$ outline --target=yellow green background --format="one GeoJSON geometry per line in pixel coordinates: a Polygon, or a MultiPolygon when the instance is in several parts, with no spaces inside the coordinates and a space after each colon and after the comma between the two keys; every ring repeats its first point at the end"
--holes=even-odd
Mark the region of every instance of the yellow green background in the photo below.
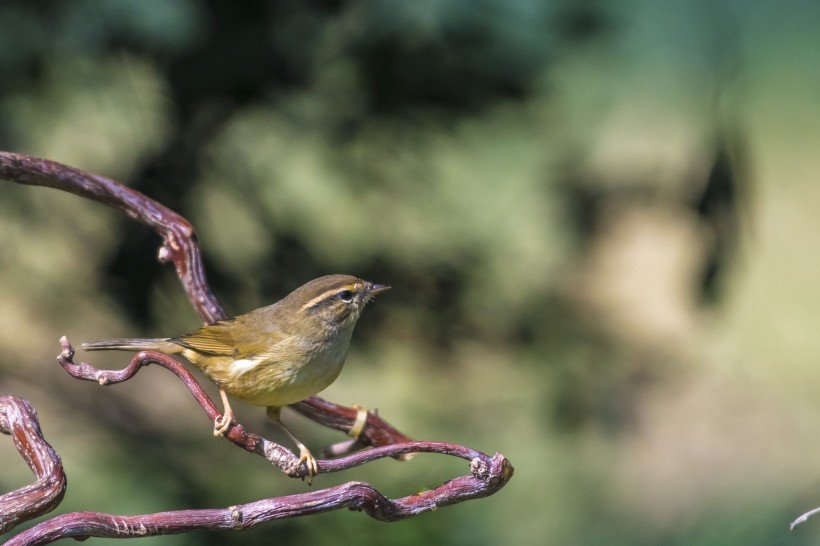
{"type": "MultiPolygon", "coordinates": [[[[367,405],[412,437],[459,443],[510,458],[517,474],[499,494],[388,525],[348,511],[272,523],[244,533],[206,533],[139,539],[139,544],[445,544],[732,545],[813,544],[820,540],[820,518],[789,532],[789,521],[820,503],[820,154],[820,4],[808,1],[425,1],[251,2],[85,0],[73,2],[0,2],[0,149],[45,157],[119,180],[183,213],[197,229],[213,289],[230,312],[239,313],[270,303],[313,276],[346,272],[394,287],[366,311],[358,326],[345,370],[323,396],[338,403],[367,405]],[[697,213],[717,156],[726,152],[734,191],[717,216],[697,213]],[[721,266],[712,283],[702,282],[710,257],[721,266]]],[[[130,382],[105,388],[69,378],[55,363],[62,334],[73,340],[185,334],[199,325],[170,267],[156,263],[157,236],[107,208],[58,191],[0,184],[0,393],[25,397],[37,408],[45,435],[63,458],[70,486],[58,513],[86,510],[123,514],[230,505],[307,490],[260,459],[211,436],[209,423],[178,381],[158,368],[147,368],[130,382]]],[[[405,496],[469,471],[461,460],[422,454],[409,462],[383,461],[315,480],[313,489],[351,480],[366,481],[390,496],[405,496]]],[[[0,491],[10,491],[32,479],[7,437],[0,444],[0,491]]],[[[311,447],[343,439],[291,413],[284,418],[311,447]]],[[[236,403],[238,419],[252,430],[285,441],[265,420],[261,409],[236,403]]],[[[94,354],[91,362],[103,367],[123,367],[127,354],[94,354]]]]}

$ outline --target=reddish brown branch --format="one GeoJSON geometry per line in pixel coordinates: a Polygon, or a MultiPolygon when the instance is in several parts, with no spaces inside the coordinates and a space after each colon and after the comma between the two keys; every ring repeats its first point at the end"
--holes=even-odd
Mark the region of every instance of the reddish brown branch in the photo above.
{"type": "MultiPolygon", "coordinates": [[[[207,395],[188,369],[174,359],[161,353],[145,351],[136,354],[127,367],[121,370],[101,370],[85,362],[73,363],[74,351],[66,337],[60,339],[62,350],[57,359],[62,368],[73,377],[106,385],[111,385],[126,381],[132,377],[144,366],[156,364],[170,371],[180,379],[202,408],[212,423],[220,415],[220,411],[207,395]]],[[[255,434],[245,432],[241,425],[233,424],[224,437],[249,451],[262,454],[283,471],[294,477],[302,477],[307,475],[306,467],[295,467],[299,458],[286,449],[255,434]]]]}
{"type": "MultiPolygon", "coordinates": [[[[312,397],[291,406],[294,410],[328,427],[344,432],[349,432],[356,421],[358,413],[357,409],[339,405],[317,397],[312,397]]],[[[352,440],[336,450],[331,450],[327,455],[337,457],[356,447],[364,447],[368,445],[376,447],[413,441],[410,437],[405,435],[380,418],[376,413],[368,411],[362,430],[356,440],[352,440]]]]}
{"type": "MultiPolygon", "coordinates": [[[[0,151],[0,178],[23,184],[48,187],[58,189],[105,204],[154,229],[164,240],[159,252],[160,261],[173,263],[190,302],[206,325],[228,317],[208,286],[202,265],[201,254],[193,228],[183,217],[152,199],[115,181],[56,162],[26,155],[0,151]]],[[[320,424],[334,428],[347,424],[347,431],[354,422],[347,416],[356,414],[356,410],[328,403],[319,398],[315,397],[303,403],[298,409],[320,424]],[[313,409],[305,410],[307,402],[313,409]]],[[[360,437],[363,442],[378,446],[393,441],[402,441],[407,438],[371,413],[366,432],[360,437]],[[379,430],[378,425],[383,425],[385,430],[379,430]]]]}
{"type": "MultiPolygon", "coordinates": [[[[166,355],[154,352],[141,352],[134,356],[128,366],[121,370],[100,370],[89,364],[73,362],[74,351],[64,336],[61,340],[62,351],[56,360],[73,377],[98,383],[102,385],[111,385],[131,379],[144,365],[156,364],[174,373],[186,386],[211,421],[220,415],[219,411],[190,372],[181,363],[166,355]]],[[[455,456],[471,461],[484,461],[485,465],[490,458],[481,452],[458,445],[440,442],[412,441],[388,425],[381,426],[379,422],[384,423],[375,415],[371,431],[378,439],[386,429],[391,435],[377,447],[351,454],[335,460],[318,460],[320,473],[331,473],[349,469],[384,457],[405,458],[410,454],[424,452],[455,456]]],[[[289,476],[303,478],[308,475],[306,465],[296,466],[299,458],[287,449],[254,433],[246,432],[241,425],[233,425],[226,434],[226,438],[237,445],[264,457],[289,476]]],[[[351,410],[355,413],[346,422],[338,419],[330,425],[341,430],[348,430],[357,410],[351,410]]],[[[348,407],[340,410],[347,411],[348,407]]]]}
{"type": "Polygon", "coordinates": [[[388,499],[367,483],[352,482],[318,491],[268,499],[222,509],[185,510],[135,516],[118,516],[88,512],[61,515],[30,528],[7,542],[5,546],[32,546],[46,544],[62,538],[110,537],[123,538],[183,533],[195,530],[244,530],[274,520],[321,513],[346,508],[363,512],[380,521],[397,521],[457,502],[490,495],[504,485],[512,475],[512,468],[503,456],[497,453],[494,457],[471,463],[471,474],[454,479],[434,489],[395,500],[388,499]]]}
{"type": "Polygon", "coordinates": [[[210,323],[226,318],[226,314],[207,284],[205,277],[199,248],[193,228],[185,218],[150,198],[115,181],[49,160],[8,152],[0,152],[0,178],[23,184],[59,189],[112,207],[132,218],[154,229],[164,240],[158,255],[160,261],[173,263],[191,303],[205,323],[210,323]]]}
{"type": "MultiPolygon", "coordinates": [[[[412,453],[427,452],[461,457],[470,461],[470,474],[453,479],[433,490],[396,500],[387,499],[369,485],[355,482],[314,492],[260,501],[222,510],[187,510],[138,516],[118,516],[96,513],[66,514],[46,521],[14,537],[8,544],[42,544],[66,537],[84,538],[89,536],[130,537],[187,532],[196,529],[244,529],[270,520],[312,514],[346,507],[365,511],[377,520],[394,521],[439,507],[493,494],[511,478],[514,469],[500,453],[492,457],[466,447],[438,442],[414,442],[371,412],[362,423],[359,410],[336,405],[314,397],[295,406],[298,411],[329,427],[345,431],[361,427],[356,446],[369,444],[376,447],[333,460],[319,460],[320,473],[337,472],[383,457],[401,458],[412,453]]],[[[60,189],[109,205],[156,230],[164,238],[159,254],[160,260],[173,262],[191,303],[206,324],[227,317],[206,283],[198,246],[192,227],[184,218],[149,198],[116,182],[51,161],[0,151],[0,177],[20,183],[60,189]]],[[[142,366],[153,363],[167,368],[183,381],[212,421],[220,412],[187,369],[171,358],[158,353],[140,352],[124,370],[99,370],[86,363],[73,364],[73,349],[63,337],[63,350],[58,360],[65,370],[74,377],[109,384],[125,381],[134,375],[142,366]]],[[[25,505],[15,511],[0,503],[0,514],[22,514],[9,521],[9,525],[50,509],[60,501],[66,483],[57,456],[45,442],[38,444],[27,435],[14,432],[15,441],[45,449],[56,464],[47,464],[43,454],[33,457],[25,456],[39,478],[31,491],[45,491],[27,498],[28,487],[1,497],[2,502],[18,500],[25,505]],[[41,484],[42,476],[52,476],[41,484]]],[[[235,425],[226,433],[229,440],[249,451],[262,455],[291,476],[305,476],[305,467],[295,468],[296,455],[278,445],[235,425]]],[[[17,422],[5,413],[0,413],[2,432],[19,430],[17,422]]],[[[31,416],[25,421],[36,438],[42,439],[30,406],[31,416]]]]}
{"type": "Polygon", "coordinates": [[[18,451],[37,478],[35,482],[24,487],[0,496],[0,534],[4,533],[18,524],[50,511],[61,502],[66,486],[66,479],[59,456],[45,440],[40,429],[35,410],[27,401],[13,396],[0,397],[0,432],[11,435],[18,451]]]}

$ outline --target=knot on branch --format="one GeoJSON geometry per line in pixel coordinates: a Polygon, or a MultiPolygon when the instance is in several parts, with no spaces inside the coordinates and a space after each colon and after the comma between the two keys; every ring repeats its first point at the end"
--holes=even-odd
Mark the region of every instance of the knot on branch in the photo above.
{"type": "Polygon", "coordinates": [[[228,509],[230,513],[231,523],[232,528],[236,530],[243,530],[243,522],[244,520],[242,512],[240,508],[236,506],[229,506],[228,509]]]}

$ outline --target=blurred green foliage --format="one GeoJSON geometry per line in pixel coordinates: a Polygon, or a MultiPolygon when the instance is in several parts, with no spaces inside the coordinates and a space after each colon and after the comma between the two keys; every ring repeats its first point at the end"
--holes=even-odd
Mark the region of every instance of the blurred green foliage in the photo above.
{"type": "MultiPolygon", "coordinates": [[[[394,286],[360,321],[344,374],[323,396],[338,402],[366,404],[411,436],[455,442],[508,456],[517,469],[513,482],[496,495],[388,526],[347,511],[276,523],[243,533],[194,534],[140,540],[150,544],[314,544],[811,544],[820,536],[815,520],[789,534],[788,521],[820,502],[820,465],[816,465],[820,386],[818,319],[818,164],[818,6],[811,2],[692,2],[520,0],[260,2],[86,0],[0,3],[0,148],[46,157],[123,181],[178,211],[195,223],[212,286],[230,311],[242,312],[271,302],[312,277],[345,272],[394,286]]],[[[0,204],[0,392],[26,397],[37,407],[47,437],[62,455],[71,484],[59,511],[92,510],[128,514],[187,508],[225,506],[306,490],[255,458],[210,437],[210,426],[176,380],[149,368],[125,384],[104,388],[71,380],[53,364],[61,334],[76,342],[107,337],[182,334],[198,326],[171,269],[156,262],[157,236],[109,210],[58,192],[3,183],[0,204]]],[[[410,462],[383,461],[339,475],[320,476],[314,487],[364,479],[393,497],[409,494],[468,471],[459,461],[421,455],[410,462]]],[[[0,491],[20,486],[28,475],[6,441],[0,450],[0,491]]],[[[290,413],[284,418],[314,447],[340,439],[290,413]]],[[[276,438],[259,408],[236,406],[242,424],[276,438]]],[[[94,355],[100,366],[122,367],[124,355],[94,355]]]]}

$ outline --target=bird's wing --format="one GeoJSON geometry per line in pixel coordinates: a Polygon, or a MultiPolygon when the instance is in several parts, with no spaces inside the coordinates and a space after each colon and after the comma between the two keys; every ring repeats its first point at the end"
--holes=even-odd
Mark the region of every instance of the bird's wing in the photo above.
{"type": "Polygon", "coordinates": [[[231,332],[230,326],[234,319],[227,319],[201,328],[190,334],[172,339],[173,342],[179,345],[193,350],[199,353],[218,356],[235,356],[237,346],[235,341],[231,332]]]}
{"type": "Polygon", "coordinates": [[[293,336],[287,332],[284,326],[269,318],[258,315],[248,314],[236,317],[236,321],[240,324],[240,328],[234,328],[234,343],[239,349],[238,358],[252,358],[259,355],[272,355],[285,348],[288,342],[293,336]]]}

